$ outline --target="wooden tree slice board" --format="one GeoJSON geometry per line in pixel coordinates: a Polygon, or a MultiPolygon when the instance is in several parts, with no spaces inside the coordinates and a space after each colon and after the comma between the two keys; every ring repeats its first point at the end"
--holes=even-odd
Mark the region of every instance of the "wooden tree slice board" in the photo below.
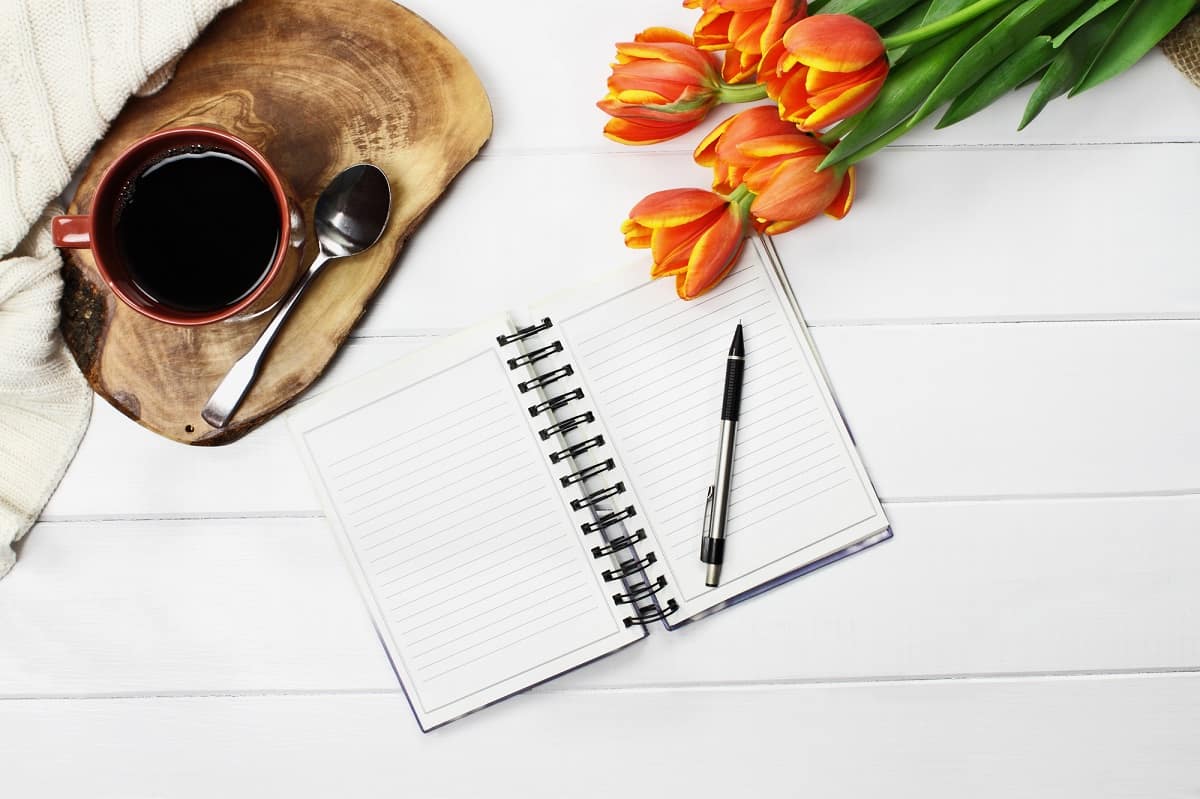
{"type": "Polygon", "coordinates": [[[248,0],[218,16],[180,61],[173,79],[158,95],[130,100],[99,145],[72,202],[70,213],[86,213],[102,171],[130,142],[158,129],[194,124],[216,126],[240,136],[263,152],[290,184],[306,224],[306,260],[315,253],[311,216],[317,196],[335,174],[355,162],[374,162],[389,176],[393,194],[392,216],[380,241],[364,254],[337,262],[319,276],[300,302],[269,355],[258,380],[227,428],[216,431],[200,418],[201,409],[226,371],[252,344],[271,317],[269,313],[190,328],[171,326],[150,320],[125,305],[104,285],[89,250],[66,250],[62,329],[69,347],[94,390],[121,412],[162,436],[188,444],[211,445],[233,442],[284,409],[322,373],[388,274],[405,241],[458,172],[475,156],[492,132],[492,117],[487,95],[465,57],[431,25],[391,0],[248,0]]]}

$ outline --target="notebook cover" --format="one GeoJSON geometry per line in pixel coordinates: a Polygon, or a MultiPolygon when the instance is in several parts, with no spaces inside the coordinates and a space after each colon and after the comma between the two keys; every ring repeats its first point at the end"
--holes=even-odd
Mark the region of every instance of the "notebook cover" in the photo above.
{"type": "Polygon", "coordinates": [[[893,537],[892,529],[889,527],[884,530],[874,534],[859,542],[850,545],[840,550],[799,568],[751,588],[719,604],[686,618],[675,624],[670,623],[670,615],[662,621],[668,630],[675,630],[691,622],[699,620],[772,589],[785,583],[834,563],[885,541],[893,537]]]}

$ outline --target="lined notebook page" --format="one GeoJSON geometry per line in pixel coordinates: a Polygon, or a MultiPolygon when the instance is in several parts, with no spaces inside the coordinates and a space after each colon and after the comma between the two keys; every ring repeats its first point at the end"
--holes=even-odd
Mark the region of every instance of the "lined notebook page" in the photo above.
{"type": "Polygon", "coordinates": [[[625,629],[609,601],[530,428],[527,413],[517,400],[494,339],[503,322],[468,334],[341,387],[302,406],[290,417],[385,643],[423,727],[430,728],[628,643],[642,633],[625,629]]]}
{"type": "Polygon", "coordinates": [[[572,294],[537,310],[554,317],[584,383],[613,441],[681,605],[681,618],[698,613],[888,527],[812,356],[797,317],[775,271],[748,252],[739,267],[712,292],[688,304],[677,299],[670,279],[649,283],[641,275],[619,278],[586,295],[572,294]],[[714,477],[725,359],[737,321],[743,323],[746,345],[745,378],[735,454],[725,563],[720,588],[707,589],[698,552],[705,494],[714,477]]]}

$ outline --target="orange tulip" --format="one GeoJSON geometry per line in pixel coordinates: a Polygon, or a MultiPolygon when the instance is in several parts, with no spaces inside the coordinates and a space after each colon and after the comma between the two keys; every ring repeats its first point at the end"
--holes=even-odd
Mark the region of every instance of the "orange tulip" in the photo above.
{"type": "Polygon", "coordinates": [[[764,51],[793,24],[807,15],[807,0],[684,0],[684,7],[702,10],[702,15],[694,29],[695,43],[703,50],[728,50],[722,70],[724,79],[731,83],[741,82],[756,74],[764,51]]]}
{"type": "Polygon", "coordinates": [[[804,131],[818,131],[864,110],[877,96],[888,73],[886,51],[879,35],[871,26],[852,16],[841,14],[818,14],[801,20],[790,27],[779,41],[774,43],[763,56],[758,79],[766,84],[768,95],[778,103],[780,116],[799,125],[804,131]]]}
{"type": "Polygon", "coordinates": [[[617,54],[608,83],[608,94],[596,105],[613,117],[605,126],[604,133],[609,138],[625,144],[652,144],[678,136],[694,128],[720,100],[720,61],[716,56],[698,49],[687,34],[665,28],[649,28],[630,42],[617,44],[617,54]]]}
{"type": "Polygon", "coordinates": [[[621,227],[628,247],[651,249],[653,261],[651,277],[675,275],[677,295],[686,301],[700,296],[721,281],[735,265],[751,228],[748,209],[750,196],[744,188],[728,197],[703,189],[673,189],[653,193],[636,204],[621,227]]]}
{"type": "Polygon", "coordinates": [[[713,168],[713,189],[733,194],[741,185],[752,194],[750,212],[758,228],[772,234],[792,229],[824,213],[839,219],[849,212],[853,199],[855,177],[853,168],[843,173],[837,169],[816,170],[831,149],[818,139],[797,129],[793,123],[781,121],[773,107],[759,106],[733,115],[715,128],[697,147],[694,156],[698,164],[713,168]]]}

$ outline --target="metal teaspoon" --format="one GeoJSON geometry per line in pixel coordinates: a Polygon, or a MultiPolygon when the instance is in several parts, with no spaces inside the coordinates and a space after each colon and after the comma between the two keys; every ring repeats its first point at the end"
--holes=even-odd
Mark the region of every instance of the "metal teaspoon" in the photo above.
{"type": "Polygon", "coordinates": [[[348,168],[336,176],[319,197],[314,211],[314,225],[319,251],[307,270],[290,291],[277,313],[250,350],[236,362],[212,394],[201,414],[202,418],[214,428],[224,428],[241,403],[257,376],[265,356],[302,293],[329,261],[361,253],[375,244],[383,232],[390,212],[391,196],[389,183],[382,170],[372,164],[358,164],[348,168]]]}

